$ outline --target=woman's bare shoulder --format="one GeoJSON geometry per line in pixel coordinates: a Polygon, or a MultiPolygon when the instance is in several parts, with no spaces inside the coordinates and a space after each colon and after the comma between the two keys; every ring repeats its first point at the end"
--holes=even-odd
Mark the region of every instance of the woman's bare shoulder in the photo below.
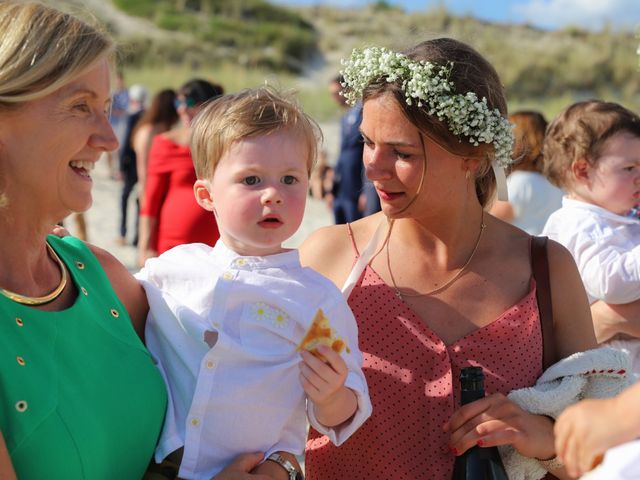
{"type": "Polygon", "coordinates": [[[146,295],[143,288],[123,264],[115,257],[104,249],[87,243],[88,247],[95,256],[103,268],[114,291],[129,313],[132,323],[138,334],[142,338],[148,307],[146,295]]]}
{"type": "Polygon", "coordinates": [[[300,256],[302,264],[312,268],[332,280],[336,285],[341,286],[351,270],[356,254],[354,246],[354,240],[359,253],[365,247],[381,217],[373,216],[362,219],[348,225],[337,225],[321,228],[312,233],[303,243],[300,248],[300,256]],[[352,236],[348,233],[350,228],[352,236]]]}

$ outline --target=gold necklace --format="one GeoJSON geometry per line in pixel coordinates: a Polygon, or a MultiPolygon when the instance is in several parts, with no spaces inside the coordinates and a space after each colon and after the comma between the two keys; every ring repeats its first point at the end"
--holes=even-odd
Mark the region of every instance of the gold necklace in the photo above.
{"type": "Polygon", "coordinates": [[[470,255],[465,263],[453,277],[443,285],[425,293],[420,293],[412,294],[404,293],[398,288],[391,268],[389,250],[389,238],[387,238],[386,246],[387,260],[387,265],[395,294],[399,299],[403,299],[403,297],[416,297],[432,295],[445,289],[460,277],[473,258],[477,250],[482,237],[482,234],[486,227],[484,220],[484,211],[482,209],[480,230],[474,247],[470,255]]]}
{"type": "Polygon", "coordinates": [[[60,296],[66,285],[67,281],[67,276],[64,264],[52,247],[47,243],[46,245],[49,252],[60,268],[61,274],[61,280],[59,285],[50,293],[44,296],[38,297],[31,297],[18,294],[2,288],[0,288],[0,294],[17,303],[25,305],[34,306],[43,305],[51,302],[60,296]]]}

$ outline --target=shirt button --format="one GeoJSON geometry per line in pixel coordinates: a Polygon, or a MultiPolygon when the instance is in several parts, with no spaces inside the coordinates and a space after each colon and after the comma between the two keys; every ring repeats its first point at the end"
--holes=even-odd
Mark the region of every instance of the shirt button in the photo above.
{"type": "Polygon", "coordinates": [[[247,260],[242,258],[238,259],[237,258],[236,264],[239,266],[245,266],[247,264],[247,260]]]}
{"type": "Polygon", "coordinates": [[[222,276],[224,280],[231,280],[233,278],[233,274],[230,272],[224,272],[222,276]]]}
{"type": "Polygon", "coordinates": [[[23,357],[19,356],[17,356],[16,359],[17,363],[22,366],[25,366],[26,363],[23,357]]]}
{"type": "Polygon", "coordinates": [[[199,422],[200,423],[198,419],[197,418],[193,418],[190,423],[191,423],[191,425],[195,427],[199,426],[199,422]]]}
{"type": "Polygon", "coordinates": [[[15,322],[16,320],[16,324],[20,327],[22,327],[24,324],[23,320],[19,317],[16,317],[15,322]]]}
{"type": "Polygon", "coordinates": [[[26,401],[22,400],[19,400],[15,405],[16,410],[21,413],[26,411],[28,407],[28,405],[26,401]]]}
{"type": "Polygon", "coordinates": [[[215,365],[214,362],[209,360],[209,361],[206,362],[206,367],[209,369],[213,369],[215,365]]]}

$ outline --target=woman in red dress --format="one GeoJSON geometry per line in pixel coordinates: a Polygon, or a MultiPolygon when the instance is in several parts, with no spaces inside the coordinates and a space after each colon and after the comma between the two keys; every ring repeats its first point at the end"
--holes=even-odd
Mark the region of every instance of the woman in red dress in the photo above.
{"type": "Polygon", "coordinates": [[[200,79],[193,79],[179,88],[176,105],[182,126],[154,137],[150,150],[146,182],[140,215],[140,231],[138,249],[138,265],[143,266],[147,258],[154,257],[175,246],[187,243],[203,243],[213,246],[219,237],[215,220],[212,215],[197,205],[193,192],[193,184],[196,179],[195,171],[192,163],[189,142],[191,121],[199,111],[205,102],[223,94],[222,87],[200,79]]]}

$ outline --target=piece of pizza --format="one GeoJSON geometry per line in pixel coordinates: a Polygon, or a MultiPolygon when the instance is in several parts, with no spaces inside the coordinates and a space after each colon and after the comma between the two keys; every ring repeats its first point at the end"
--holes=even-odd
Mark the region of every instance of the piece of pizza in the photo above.
{"type": "Polygon", "coordinates": [[[321,345],[326,345],[336,352],[340,354],[343,350],[350,351],[345,341],[336,335],[330,324],[329,320],[324,314],[322,309],[318,309],[313,321],[302,340],[297,346],[296,351],[306,350],[322,360],[326,362],[326,358],[318,352],[317,348],[321,345]]]}

